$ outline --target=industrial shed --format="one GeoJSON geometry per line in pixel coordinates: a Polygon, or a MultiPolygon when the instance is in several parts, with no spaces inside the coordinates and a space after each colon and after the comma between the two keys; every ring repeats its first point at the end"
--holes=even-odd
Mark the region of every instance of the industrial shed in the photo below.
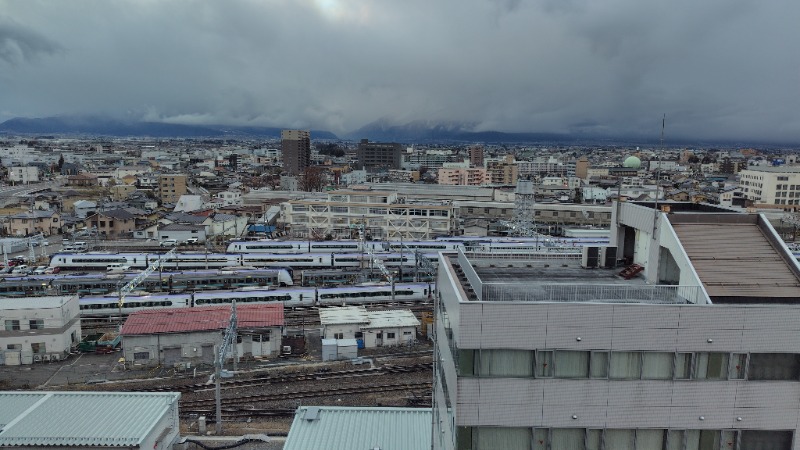
{"type": "MultiPolygon", "coordinates": [[[[122,329],[124,358],[128,367],[164,365],[169,366],[181,365],[187,367],[199,364],[212,364],[214,360],[215,350],[221,342],[221,331],[227,327],[231,312],[230,306],[203,307],[138,311],[129,316],[122,329]]],[[[284,322],[284,313],[282,303],[270,304],[248,305],[237,306],[238,342],[236,348],[239,357],[260,357],[271,356],[279,353],[284,322]]]]}
{"type": "Polygon", "coordinates": [[[283,450],[341,450],[364,449],[398,450],[431,450],[431,409],[419,408],[396,408],[305,406],[298,408],[283,450]]]}
{"type": "Polygon", "coordinates": [[[67,447],[74,449],[101,449],[116,448],[157,450],[171,449],[179,436],[178,401],[181,393],[68,392],[16,392],[0,391],[0,448],[33,449],[67,447]]]}
{"type": "Polygon", "coordinates": [[[369,348],[385,346],[392,346],[408,344],[416,340],[416,331],[421,323],[410,310],[367,311],[363,306],[328,308],[319,310],[323,339],[357,339],[360,348],[369,348]]]}

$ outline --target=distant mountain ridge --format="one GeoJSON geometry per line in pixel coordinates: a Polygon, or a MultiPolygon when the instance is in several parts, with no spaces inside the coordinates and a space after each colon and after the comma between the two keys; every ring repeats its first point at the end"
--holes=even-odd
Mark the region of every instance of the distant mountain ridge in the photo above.
{"type": "Polygon", "coordinates": [[[379,141],[416,142],[476,142],[499,143],[528,142],[555,141],[573,141],[573,137],[567,134],[527,132],[514,133],[495,131],[473,131],[474,123],[417,121],[402,125],[394,125],[383,119],[366,125],[356,131],[346,134],[348,138],[355,140],[364,138],[379,141]]]}
{"type": "MultiPolygon", "coordinates": [[[[286,128],[245,126],[213,125],[192,125],[157,122],[136,121],[129,122],[118,120],[93,117],[71,116],[35,118],[13,118],[0,124],[0,133],[17,134],[91,135],[125,137],[155,137],[159,138],[178,137],[189,137],[193,138],[210,137],[245,137],[280,138],[281,130],[286,128]]],[[[320,130],[311,130],[312,139],[339,139],[336,135],[328,131],[320,130]]]]}

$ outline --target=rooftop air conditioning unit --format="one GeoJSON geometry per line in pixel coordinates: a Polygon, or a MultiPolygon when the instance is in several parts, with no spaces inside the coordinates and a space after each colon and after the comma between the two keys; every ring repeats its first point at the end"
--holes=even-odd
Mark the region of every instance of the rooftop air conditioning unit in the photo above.
{"type": "Polygon", "coordinates": [[[591,246],[584,246],[582,252],[582,259],[581,266],[584,268],[600,268],[600,251],[601,247],[591,246]]]}
{"type": "Polygon", "coordinates": [[[290,346],[282,346],[282,353],[285,354],[291,354],[292,352],[292,347],[290,346]]]}
{"type": "Polygon", "coordinates": [[[55,353],[50,355],[51,359],[51,361],[58,361],[61,359],[61,355],[57,353],[55,353]]]}
{"type": "Polygon", "coordinates": [[[42,355],[40,354],[34,354],[33,357],[34,362],[42,362],[42,355]]]}

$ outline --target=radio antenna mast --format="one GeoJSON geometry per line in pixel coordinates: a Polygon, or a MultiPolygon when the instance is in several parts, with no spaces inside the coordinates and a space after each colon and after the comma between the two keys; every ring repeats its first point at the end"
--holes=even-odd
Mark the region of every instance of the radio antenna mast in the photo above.
{"type": "Polygon", "coordinates": [[[655,208],[653,219],[654,220],[653,224],[652,239],[656,239],[657,224],[658,218],[659,209],[658,202],[659,204],[660,184],[660,179],[661,157],[663,153],[664,132],[665,126],[665,112],[662,117],[662,126],[660,140],[658,159],[658,163],[656,171],[656,180],[655,203],[655,208]]]}

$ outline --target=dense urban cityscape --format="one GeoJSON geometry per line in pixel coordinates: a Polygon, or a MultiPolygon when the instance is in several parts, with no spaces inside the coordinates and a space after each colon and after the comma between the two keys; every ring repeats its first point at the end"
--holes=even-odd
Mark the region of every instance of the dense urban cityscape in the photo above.
{"type": "Polygon", "coordinates": [[[349,0],[69,0],[0,0],[0,449],[273,450],[800,450],[800,83],[800,54],[787,50],[800,36],[798,2],[603,0],[407,0],[400,2],[349,0]]]}
{"type": "MultiPolygon", "coordinates": [[[[573,448],[733,448],[791,448],[797,411],[785,381],[800,378],[800,359],[793,351],[800,269],[795,245],[800,201],[800,168],[795,151],[775,149],[518,144],[404,143],[314,139],[308,130],[283,130],[280,139],[224,139],[7,136],[1,143],[3,217],[2,341],[0,380],[6,388],[59,394],[47,402],[96,402],[104,409],[153,400],[115,396],[81,399],[70,392],[165,392],[152,414],[168,414],[141,438],[192,446],[192,436],[230,436],[230,441],[259,448],[324,448],[342,437],[327,427],[358,417],[381,435],[401,427],[403,448],[573,448]],[[308,425],[326,416],[330,424],[320,428],[308,425]]],[[[0,439],[19,440],[24,428],[9,428],[0,439]]],[[[8,401],[19,402],[19,393],[8,391],[8,401]]],[[[23,423],[37,420],[34,413],[20,417],[23,423]]]]}

